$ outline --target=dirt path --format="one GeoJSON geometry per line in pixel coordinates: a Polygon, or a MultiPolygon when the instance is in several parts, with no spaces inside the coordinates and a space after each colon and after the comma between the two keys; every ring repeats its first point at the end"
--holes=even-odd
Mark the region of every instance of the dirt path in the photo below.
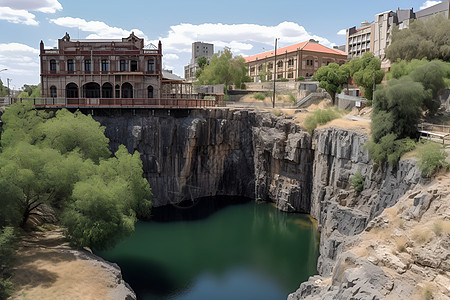
{"type": "Polygon", "coordinates": [[[27,233],[21,242],[14,263],[13,276],[12,280],[17,290],[10,299],[117,299],[125,299],[127,295],[126,287],[121,277],[120,270],[86,251],[79,251],[71,249],[65,241],[61,230],[27,233]]]}

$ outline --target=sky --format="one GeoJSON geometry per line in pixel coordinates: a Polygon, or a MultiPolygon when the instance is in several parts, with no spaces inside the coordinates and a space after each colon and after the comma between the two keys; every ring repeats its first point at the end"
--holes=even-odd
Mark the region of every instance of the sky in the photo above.
{"type": "Polygon", "coordinates": [[[145,40],[144,45],[157,44],[161,39],[163,47],[163,67],[183,77],[185,65],[189,64],[191,56],[191,44],[196,41],[213,43],[215,52],[229,46],[234,55],[248,56],[273,49],[275,38],[279,38],[277,47],[282,47],[305,41],[312,38],[329,47],[345,44],[345,29],[359,25],[364,21],[374,22],[375,14],[389,10],[412,8],[417,11],[442,1],[406,0],[379,0],[375,1],[335,0],[281,0],[275,1],[257,0],[228,0],[224,1],[188,0],[131,0],[125,1],[111,0],[0,0],[0,78],[6,86],[7,78],[11,79],[9,88],[20,89],[25,84],[39,84],[39,44],[42,39],[46,48],[57,47],[57,41],[68,32],[71,37],[83,39],[90,38],[119,39],[127,36],[132,32],[145,40]]]}

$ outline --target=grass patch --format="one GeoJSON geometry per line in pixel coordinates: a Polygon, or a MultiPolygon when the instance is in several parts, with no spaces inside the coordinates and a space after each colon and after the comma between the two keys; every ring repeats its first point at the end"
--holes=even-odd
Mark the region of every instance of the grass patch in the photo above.
{"type": "Polygon", "coordinates": [[[296,102],[296,100],[295,96],[291,93],[288,94],[289,101],[290,101],[294,103],[296,102]]]}
{"type": "Polygon", "coordinates": [[[408,245],[408,238],[405,236],[398,236],[400,237],[396,237],[395,240],[396,248],[398,252],[406,252],[406,249],[408,245]]]}
{"type": "Polygon", "coordinates": [[[428,231],[428,230],[417,227],[413,229],[412,235],[412,239],[417,242],[421,244],[423,244],[429,241],[430,235],[428,231]]]}
{"type": "Polygon", "coordinates": [[[309,133],[312,133],[315,128],[319,125],[323,125],[331,121],[340,117],[346,113],[346,111],[342,111],[334,107],[335,108],[330,108],[323,110],[318,110],[313,112],[312,115],[308,115],[305,120],[304,124],[309,133]]]}

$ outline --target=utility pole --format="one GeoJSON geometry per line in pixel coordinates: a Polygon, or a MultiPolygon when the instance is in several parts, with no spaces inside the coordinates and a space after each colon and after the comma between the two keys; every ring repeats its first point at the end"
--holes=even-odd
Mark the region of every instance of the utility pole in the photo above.
{"type": "Polygon", "coordinates": [[[376,70],[374,68],[373,75],[373,87],[372,98],[372,102],[374,99],[374,95],[376,87],[375,78],[375,74],[376,70]]]}
{"type": "Polygon", "coordinates": [[[278,38],[276,38],[275,41],[275,49],[274,66],[274,76],[273,80],[274,84],[273,89],[273,108],[275,108],[275,101],[276,83],[276,74],[277,76],[276,70],[277,64],[276,60],[277,56],[277,42],[278,38]]]}
{"type": "Polygon", "coordinates": [[[8,93],[8,97],[10,97],[10,91],[9,84],[11,80],[12,82],[12,79],[7,78],[7,83],[8,93]]]}

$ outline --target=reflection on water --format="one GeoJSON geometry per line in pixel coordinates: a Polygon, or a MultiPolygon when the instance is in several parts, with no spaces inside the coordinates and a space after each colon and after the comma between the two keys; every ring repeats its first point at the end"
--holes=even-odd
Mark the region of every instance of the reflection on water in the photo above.
{"type": "Polygon", "coordinates": [[[316,265],[318,253],[318,235],[315,227],[307,216],[280,212],[267,203],[258,204],[241,199],[204,199],[190,208],[165,207],[154,210],[154,221],[137,223],[135,235],[125,240],[113,249],[99,254],[106,259],[118,263],[122,269],[124,278],[132,287],[141,299],[286,299],[288,293],[295,291],[301,282],[316,273],[316,265]]]}

